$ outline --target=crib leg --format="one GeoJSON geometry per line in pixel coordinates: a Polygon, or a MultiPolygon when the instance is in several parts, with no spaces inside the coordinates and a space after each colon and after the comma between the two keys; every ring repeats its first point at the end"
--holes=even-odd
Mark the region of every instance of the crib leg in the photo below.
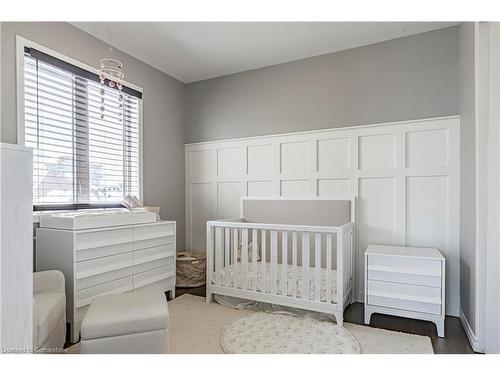
{"type": "Polygon", "coordinates": [[[336,322],[338,326],[343,327],[343,312],[335,312],[334,314],[336,322]]]}
{"type": "Polygon", "coordinates": [[[207,290],[206,295],[206,302],[207,304],[213,302],[213,294],[208,292],[207,290]]]}

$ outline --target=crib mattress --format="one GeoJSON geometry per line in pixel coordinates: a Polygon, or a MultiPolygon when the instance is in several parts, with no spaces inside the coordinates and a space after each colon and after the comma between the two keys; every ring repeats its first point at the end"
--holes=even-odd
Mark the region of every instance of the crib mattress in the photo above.
{"type": "MultiPolygon", "coordinates": [[[[260,292],[270,293],[272,289],[271,270],[271,262],[264,262],[265,276],[262,270],[262,262],[256,262],[257,271],[255,280],[253,270],[253,262],[248,262],[248,276],[247,289],[253,290],[255,281],[257,282],[256,290],[260,292]]],[[[242,288],[243,275],[242,268],[242,262],[238,263],[222,268],[221,277],[221,284],[230,286],[234,288],[235,273],[236,271],[236,280],[237,288],[242,288]],[[228,280],[226,284],[226,276],[228,280]]],[[[293,297],[294,285],[295,285],[297,299],[302,297],[303,274],[301,265],[296,267],[295,280],[294,277],[293,266],[288,265],[287,270],[287,296],[293,297]]],[[[320,268],[320,302],[326,302],[327,298],[327,276],[326,269],[320,268]]],[[[316,295],[315,280],[315,268],[309,267],[308,277],[309,299],[314,300],[316,295]]],[[[335,270],[331,270],[331,303],[336,303],[337,289],[337,274],[335,270]]],[[[277,264],[277,287],[278,295],[282,295],[283,275],[283,268],[281,264],[277,264]]],[[[212,281],[215,281],[215,271],[212,275],[212,281]]]]}

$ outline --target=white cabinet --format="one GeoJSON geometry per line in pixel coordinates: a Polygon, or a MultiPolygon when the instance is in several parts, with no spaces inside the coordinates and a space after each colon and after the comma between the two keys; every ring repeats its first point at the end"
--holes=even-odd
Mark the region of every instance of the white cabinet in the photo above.
{"type": "Polygon", "coordinates": [[[32,149],[22,146],[7,144],[0,144],[0,168],[1,172],[0,211],[1,215],[0,224],[0,351],[29,351],[32,347],[33,268],[32,232],[32,149]]]}
{"type": "Polygon", "coordinates": [[[437,249],[375,245],[369,245],[365,253],[365,324],[369,324],[372,313],[381,313],[431,321],[436,324],[438,336],[444,337],[445,302],[445,258],[437,249]]]}
{"type": "Polygon", "coordinates": [[[36,258],[37,270],[58,269],[64,272],[66,279],[67,309],[67,318],[71,326],[71,342],[78,342],[81,322],[92,300],[97,296],[120,293],[141,288],[154,288],[170,292],[172,297],[175,297],[175,283],[176,223],[172,221],[161,221],[144,224],[77,230],[38,228],[36,232],[36,258]]]}

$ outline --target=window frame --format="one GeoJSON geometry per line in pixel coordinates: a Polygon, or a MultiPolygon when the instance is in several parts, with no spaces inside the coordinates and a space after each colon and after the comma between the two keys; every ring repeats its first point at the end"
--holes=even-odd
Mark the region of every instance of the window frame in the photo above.
{"type": "MultiPolygon", "coordinates": [[[[86,64],[18,35],[16,35],[16,79],[17,123],[17,144],[25,146],[25,116],[24,79],[25,47],[36,49],[53,57],[86,70],[97,75],[97,68],[86,64]]],[[[139,113],[138,132],[139,142],[138,146],[139,170],[139,200],[143,201],[143,118],[143,105],[144,93],[142,88],[130,82],[123,81],[124,85],[142,93],[143,98],[139,100],[139,113]]],[[[94,204],[76,204],[44,205],[42,206],[33,204],[34,210],[67,210],[118,207],[122,207],[116,203],[101,204],[98,203],[94,204]]]]}

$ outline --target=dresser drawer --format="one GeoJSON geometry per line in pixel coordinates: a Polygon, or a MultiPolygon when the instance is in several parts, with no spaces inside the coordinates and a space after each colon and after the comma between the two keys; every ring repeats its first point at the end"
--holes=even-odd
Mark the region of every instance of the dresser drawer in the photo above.
{"type": "Polygon", "coordinates": [[[76,262],[79,262],[118,254],[130,252],[133,250],[133,243],[130,242],[126,243],[120,243],[118,244],[94,248],[82,249],[76,251],[76,262]]]}
{"type": "Polygon", "coordinates": [[[134,259],[133,272],[134,274],[138,274],[147,271],[156,269],[162,267],[169,267],[169,272],[174,272],[174,257],[170,256],[152,261],[142,262],[137,263],[134,259]]]}
{"type": "Polygon", "coordinates": [[[100,284],[91,287],[76,291],[75,295],[76,303],[75,307],[78,308],[85,306],[91,303],[94,298],[103,295],[116,294],[128,291],[133,289],[133,280],[131,275],[127,277],[123,278],[100,284]]]}
{"type": "Polygon", "coordinates": [[[401,284],[378,281],[368,280],[367,289],[368,295],[375,295],[391,297],[402,299],[418,301],[428,303],[441,304],[441,288],[405,284],[401,284]]]}
{"type": "Polygon", "coordinates": [[[441,277],[441,262],[434,260],[417,258],[407,257],[401,257],[377,255],[370,255],[367,257],[368,265],[368,270],[385,271],[389,272],[406,273],[420,275],[441,277]]]}
{"type": "Polygon", "coordinates": [[[133,275],[134,283],[135,288],[139,288],[144,286],[150,284],[163,280],[167,279],[174,276],[174,269],[173,264],[165,266],[144,272],[138,273],[133,275]]]}
{"type": "Polygon", "coordinates": [[[123,268],[130,267],[132,264],[133,259],[132,252],[128,252],[115,255],[107,256],[84,261],[76,263],[75,268],[75,277],[77,280],[104,273],[116,270],[123,268]]]}
{"type": "Polygon", "coordinates": [[[98,274],[91,276],[75,280],[75,290],[80,290],[92,287],[97,285],[126,277],[132,275],[132,266],[131,264],[126,267],[117,269],[116,270],[98,274]]]}
{"type": "Polygon", "coordinates": [[[411,311],[436,315],[441,315],[441,305],[423,302],[414,301],[410,301],[405,299],[394,298],[375,295],[368,295],[368,304],[375,306],[398,309],[405,311],[411,311]]]}
{"type": "Polygon", "coordinates": [[[166,291],[170,290],[175,291],[175,276],[171,276],[171,277],[150,283],[140,287],[137,287],[137,290],[160,290],[165,292],[166,291]]]}
{"type": "Polygon", "coordinates": [[[75,317],[74,315],[75,320],[82,320],[85,316],[89,309],[90,305],[87,305],[76,309],[75,312],[75,317]]]}
{"type": "Polygon", "coordinates": [[[134,251],[133,256],[134,264],[140,264],[148,262],[157,260],[168,257],[173,257],[175,253],[173,244],[167,244],[167,245],[150,248],[139,250],[134,251]]]}
{"type": "Polygon", "coordinates": [[[383,281],[404,284],[418,285],[423,286],[434,287],[441,288],[441,276],[432,276],[412,274],[407,273],[395,272],[372,270],[368,266],[367,274],[368,280],[383,281]]]}
{"type": "Polygon", "coordinates": [[[155,238],[143,240],[135,241],[133,244],[133,249],[136,250],[151,248],[155,247],[168,245],[170,244],[174,245],[174,238],[173,234],[168,236],[155,238]]]}
{"type": "Polygon", "coordinates": [[[162,237],[170,236],[175,234],[175,227],[174,223],[161,223],[157,224],[142,226],[133,228],[133,236],[136,241],[155,238],[162,237]]]}
{"type": "Polygon", "coordinates": [[[117,244],[121,244],[133,241],[133,234],[131,228],[123,228],[121,229],[116,229],[99,231],[91,232],[85,232],[81,233],[77,232],[75,236],[75,246],[77,251],[80,250],[89,249],[117,244]]]}

